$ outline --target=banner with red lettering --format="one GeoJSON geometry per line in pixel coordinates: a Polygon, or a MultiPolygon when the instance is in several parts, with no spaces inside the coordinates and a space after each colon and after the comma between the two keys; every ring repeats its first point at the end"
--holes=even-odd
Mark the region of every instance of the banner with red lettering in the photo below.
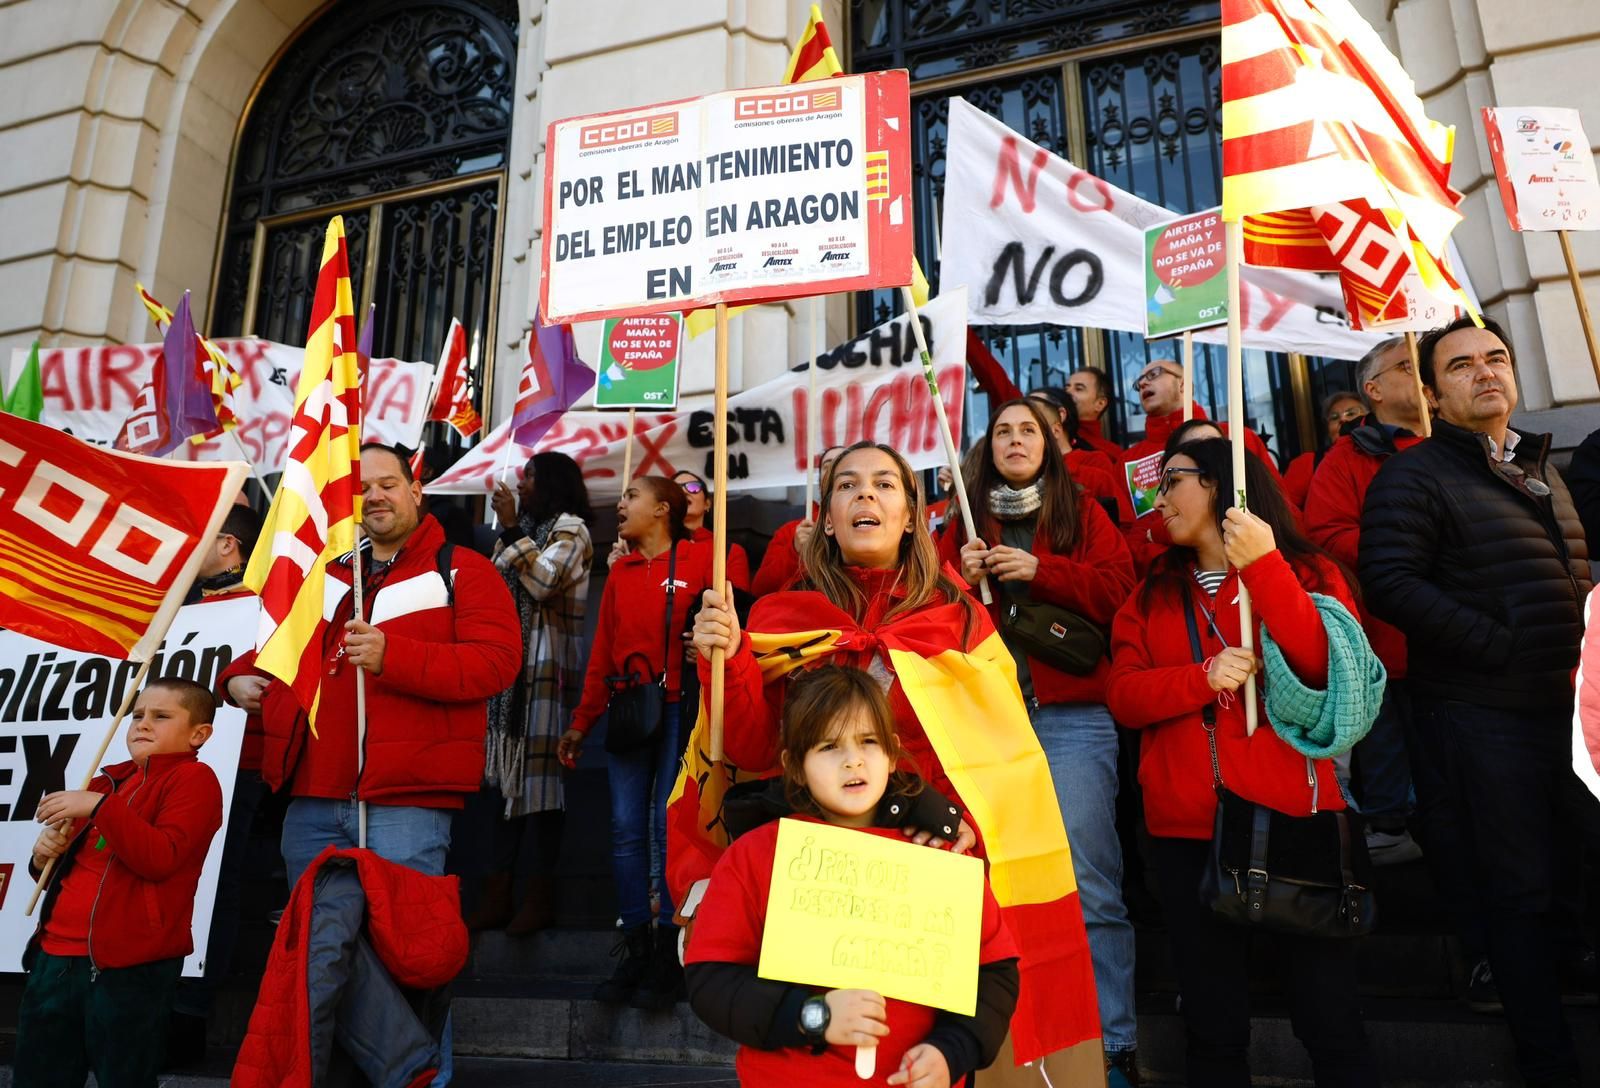
{"type": "MultiPolygon", "coordinates": [[[[130,412],[163,346],[157,344],[41,349],[40,358],[44,405],[40,421],[93,444],[110,446],[130,412]]],[[[240,421],[238,429],[197,446],[186,442],[171,455],[174,460],[236,460],[247,456],[259,474],[277,473],[283,466],[303,348],[256,339],[229,339],[216,342],[243,375],[244,382],[234,395],[234,409],[240,421]]],[[[364,401],[363,439],[415,447],[428,411],[427,397],[434,368],[432,363],[373,358],[369,366],[364,401]]],[[[17,374],[26,361],[26,350],[13,348],[9,374],[17,374]]]]}
{"type": "MultiPolygon", "coordinates": [[[[820,447],[870,440],[891,444],[917,469],[946,464],[941,436],[908,319],[903,315],[816,359],[820,447]]],[[[802,364],[778,377],[728,399],[728,485],[731,491],[803,485],[815,452],[807,449],[808,364],[802,364]]],[[[699,398],[704,406],[696,411],[683,404],[677,413],[638,411],[635,422],[633,474],[671,475],[682,468],[712,478],[713,416],[709,398],[699,398]]],[[[566,453],[580,464],[592,497],[620,494],[627,414],[570,410],[535,447],[566,453]]],[[[966,293],[958,288],[931,300],[920,312],[940,391],[953,429],[960,434],[966,382],[966,293]]],[[[504,423],[425,490],[435,494],[483,494],[491,490],[506,461],[510,427],[504,423]]],[[[534,449],[517,445],[508,460],[516,474],[534,449]]]]}
{"type": "MultiPolygon", "coordinates": [[[[967,286],[972,324],[1052,324],[1145,333],[1148,301],[1144,273],[1144,229],[1171,220],[1175,213],[1117,188],[1034,143],[960,98],[951,98],[942,235],[941,290],[967,286]]],[[[1246,266],[1242,275],[1241,311],[1245,347],[1355,360],[1389,334],[1351,331],[1336,277],[1246,266]]],[[[1224,330],[1196,333],[1195,341],[1225,343],[1224,330]]]]}

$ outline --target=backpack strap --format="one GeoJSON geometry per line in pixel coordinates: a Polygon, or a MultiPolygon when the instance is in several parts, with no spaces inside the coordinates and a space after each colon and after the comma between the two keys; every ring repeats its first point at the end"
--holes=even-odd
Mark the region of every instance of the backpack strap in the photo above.
{"type": "Polygon", "coordinates": [[[449,607],[454,608],[454,588],[451,564],[455,547],[454,542],[446,541],[436,554],[436,569],[447,590],[447,603],[449,607]]]}

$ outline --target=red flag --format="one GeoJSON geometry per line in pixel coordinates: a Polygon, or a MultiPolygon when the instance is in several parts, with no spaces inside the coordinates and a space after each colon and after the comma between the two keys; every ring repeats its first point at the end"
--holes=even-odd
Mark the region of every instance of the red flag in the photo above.
{"type": "Polygon", "coordinates": [[[465,331],[459,320],[453,318],[447,333],[437,372],[438,376],[437,394],[428,416],[428,421],[447,421],[463,439],[470,437],[482,430],[482,421],[471,400],[467,369],[467,343],[465,331]]]}
{"type": "Polygon", "coordinates": [[[155,651],[248,472],[246,464],[229,462],[181,463],[96,448],[58,430],[13,416],[0,416],[0,627],[86,653],[145,660],[155,651]]]}

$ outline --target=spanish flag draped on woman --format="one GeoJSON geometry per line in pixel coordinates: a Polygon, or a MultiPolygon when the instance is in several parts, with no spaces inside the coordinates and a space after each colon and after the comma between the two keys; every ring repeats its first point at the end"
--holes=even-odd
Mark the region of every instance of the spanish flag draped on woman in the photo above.
{"type": "Polygon", "coordinates": [[[694,882],[706,878],[727,842],[720,811],[723,793],[733,782],[777,773],[778,724],[790,672],[824,662],[864,668],[885,683],[905,753],[930,785],[960,802],[966,817],[953,837],[985,858],[994,894],[1021,952],[1021,992],[1012,1025],[1012,1055],[1018,1064],[1071,1048],[1070,1065],[1101,1072],[1098,1017],[1093,976],[1069,849],[1047,768],[1018,689],[1013,659],[983,612],[939,563],[913,472],[900,455],[888,447],[859,442],[838,458],[823,481],[821,530],[812,536],[804,561],[805,576],[796,589],[760,598],[743,633],[721,594],[708,593],[694,629],[707,684],[707,656],[716,645],[727,647],[725,764],[711,764],[704,710],[695,728],[669,808],[668,879],[676,902],[684,903],[694,882]]]}

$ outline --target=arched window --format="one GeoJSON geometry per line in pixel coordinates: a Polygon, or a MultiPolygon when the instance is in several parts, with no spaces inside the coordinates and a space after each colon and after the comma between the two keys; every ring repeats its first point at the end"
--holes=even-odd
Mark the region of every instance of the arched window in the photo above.
{"type": "Polygon", "coordinates": [[[482,368],[493,340],[501,229],[500,216],[512,113],[518,10],[516,0],[343,0],[330,6],[286,46],[253,97],[236,147],[210,326],[219,335],[253,335],[296,346],[304,341],[326,222],[332,214],[344,215],[354,294],[363,323],[367,304],[376,303],[373,354],[418,360],[436,357],[449,321],[457,316],[468,331],[476,400],[492,377],[482,368]]]}

